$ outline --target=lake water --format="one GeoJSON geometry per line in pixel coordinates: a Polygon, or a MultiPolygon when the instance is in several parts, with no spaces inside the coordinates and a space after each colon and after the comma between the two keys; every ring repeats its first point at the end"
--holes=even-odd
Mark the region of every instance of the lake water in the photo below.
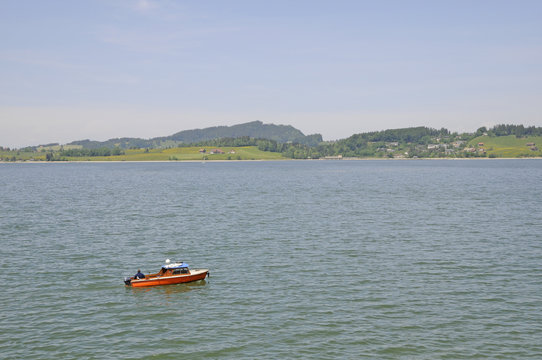
{"type": "Polygon", "coordinates": [[[94,163],[0,164],[0,263],[2,274],[0,357],[59,359],[290,359],[377,359],[513,359],[542,358],[542,160],[408,161],[302,161],[198,163],[94,163]],[[155,273],[167,258],[186,261],[193,267],[210,267],[211,277],[203,282],[142,289],[125,288],[122,279],[138,270],[155,273]]]}

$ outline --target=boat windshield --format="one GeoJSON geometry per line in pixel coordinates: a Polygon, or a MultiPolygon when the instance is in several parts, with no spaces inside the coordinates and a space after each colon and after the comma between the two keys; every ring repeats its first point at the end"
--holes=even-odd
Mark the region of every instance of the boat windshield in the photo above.
{"type": "Polygon", "coordinates": [[[190,273],[189,272],[188,268],[179,268],[181,269],[177,269],[173,270],[173,275],[184,274],[190,273]]]}

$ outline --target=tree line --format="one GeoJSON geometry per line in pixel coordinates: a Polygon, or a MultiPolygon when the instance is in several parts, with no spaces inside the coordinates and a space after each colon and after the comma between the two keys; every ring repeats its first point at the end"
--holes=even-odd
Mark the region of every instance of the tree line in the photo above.
{"type": "Polygon", "coordinates": [[[125,153],[123,150],[117,147],[113,148],[113,149],[105,147],[93,149],[82,148],[80,149],[65,149],[67,150],[62,149],[58,154],[62,157],[82,157],[109,156],[124,155],[125,153]]]}
{"type": "Polygon", "coordinates": [[[497,136],[495,137],[504,136],[508,136],[513,135],[518,138],[530,136],[542,136],[542,127],[536,127],[534,126],[526,127],[522,125],[501,124],[487,130],[485,126],[478,129],[475,135],[480,136],[486,134],[489,136],[497,136]]]}

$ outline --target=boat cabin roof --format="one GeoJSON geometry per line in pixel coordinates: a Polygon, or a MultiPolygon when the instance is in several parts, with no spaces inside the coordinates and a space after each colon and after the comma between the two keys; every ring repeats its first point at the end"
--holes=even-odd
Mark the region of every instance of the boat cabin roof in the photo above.
{"type": "Polygon", "coordinates": [[[162,266],[163,269],[175,269],[184,268],[188,268],[189,266],[188,264],[184,262],[179,262],[181,263],[175,263],[167,264],[162,266]]]}

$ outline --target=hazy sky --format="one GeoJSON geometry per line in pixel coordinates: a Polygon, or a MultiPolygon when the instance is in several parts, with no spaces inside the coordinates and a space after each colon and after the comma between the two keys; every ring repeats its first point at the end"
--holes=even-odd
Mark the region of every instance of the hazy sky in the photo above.
{"type": "Polygon", "coordinates": [[[169,135],[181,130],[261,120],[265,123],[290,124],[306,134],[321,133],[325,140],[344,138],[359,132],[414,126],[445,127],[453,131],[475,131],[478,127],[506,123],[542,126],[542,1],[455,0],[401,1],[331,0],[327,1],[145,0],[46,1],[0,0],[0,145],[14,147],[85,139],[102,140],[123,136],[148,138],[169,135]]]}

